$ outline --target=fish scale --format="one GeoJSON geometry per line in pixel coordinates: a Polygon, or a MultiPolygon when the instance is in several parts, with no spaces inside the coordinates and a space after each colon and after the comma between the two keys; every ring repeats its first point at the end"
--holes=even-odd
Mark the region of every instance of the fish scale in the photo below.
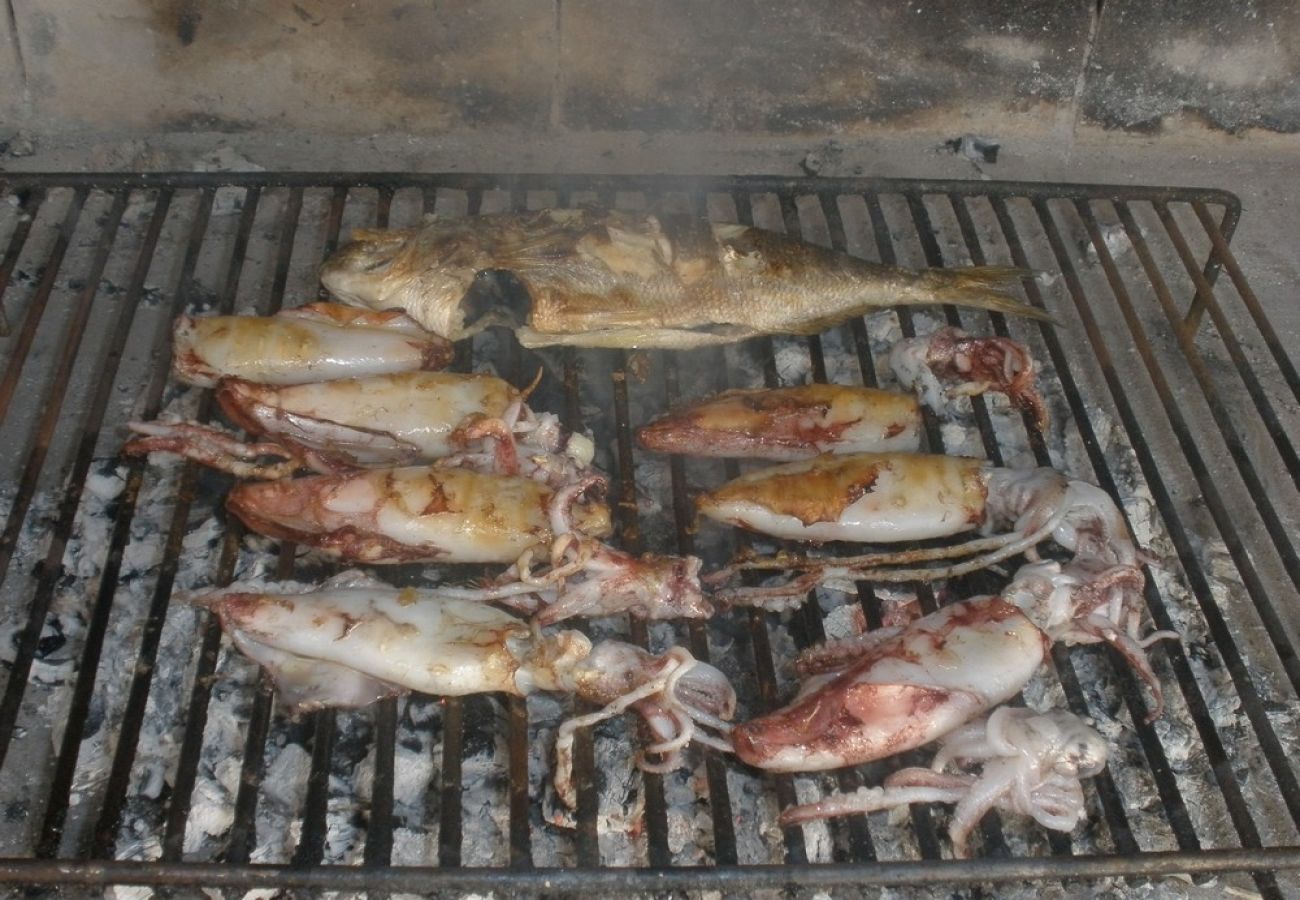
{"type": "Polygon", "coordinates": [[[874,263],[777,233],[740,225],[714,225],[698,219],[593,209],[554,209],[534,212],[493,214],[430,223],[421,229],[360,232],[321,265],[321,283],[341,301],[380,310],[401,309],[431,330],[455,341],[495,324],[512,327],[524,347],[554,346],[684,349],[736,341],[765,334],[813,334],[882,306],[948,303],[1043,319],[1047,314],[1002,291],[1028,272],[1000,267],[912,270],[874,263]],[[508,302],[482,306],[464,302],[477,276],[485,270],[509,270],[529,296],[523,310],[508,302]]]}

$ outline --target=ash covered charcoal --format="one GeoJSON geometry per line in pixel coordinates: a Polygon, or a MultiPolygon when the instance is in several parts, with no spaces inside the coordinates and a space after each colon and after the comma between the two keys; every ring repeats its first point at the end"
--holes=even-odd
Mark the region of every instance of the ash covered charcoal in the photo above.
{"type": "MultiPolygon", "coordinates": [[[[1233,771],[1272,844],[1296,839],[1237,687],[1175,560],[1174,548],[1125,435],[1103,404],[1087,408],[1138,540],[1167,563],[1150,575],[1182,639],[1194,687],[1204,695],[1212,723],[1234,750],[1233,771]]],[[[109,769],[174,506],[179,468],[149,465],[129,537],[93,701],[86,717],[67,845],[89,829],[109,769]]],[[[13,760],[57,743],[86,632],[87,615],[129,469],[107,458],[93,468],[64,561],[66,571],[45,620],[13,760]]],[[[194,680],[199,614],[174,599],[165,619],[116,850],[120,859],[157,859],[194,680]]],[[[1126,701],[1131,679],[1103,649],[1084,647],[1060,651],[1080,688],[1067,690],[1051,667],[1040,669],[1021,693],[1034,709],[1071,706],[1090,715],[1113,751],[1110,773],[1124,814],[1143,850],[1178,848],[1134,714],[1126,701]]],[[[228,847],[243,767],[247,722],[259,684],[258,670],[225,642],[217,659],[183,847],[186,860],[221,860],[228,847]]],[[[393,861],[398,864],[435,864],[442,816],[443,704],[427,696],[399,698],[394,766],[393,861]]],[[[755,676],[753,628],[766,628],[777,676],[777,703],[796,688],[789,665],[807,640],[808,616],[819,613],[828,638],[861,633],[867,621],[856,596],[818,589],[813,610],[777,614],[723,613],[707,625],[713,662],[737,685],[744,717],[764,710],[755,676]]],[[[462,864],[500,867],[509,863],[509,726],[498,698],[463,700],[462,864]]],[[[309,723],[275,710],[264,747],[251,859],[288,863],[301,837],[313,738],[309,723]]],[[[646,783],[634,764],[639,727],[624,716],[593,730],[600,858],[604,865],[644,865],[648,860],[646,783]]],[[[367,844],[376,765],[374,710],[337,713],[327,792],[323,862],[357,864],[367,844]]],[[[1168,711],[1151,731],[1203,846],[1234,846],[1240,841],[1167,656],[1157,648],[1151,655],[1168,697],[1168,711]]],[[[626,386],[632,427],[663,410],[662,366],[676,364],[684,400],[731,386],[761,387],[768,362],[756,346],[736,345],[719,352],[653,356],[646,381],[630,376],[626,386]]],[[[534,865],[576,865],[573,831],[551,824],[558,815],[550,782],[555,729],[574,709],[569,698],[528,697],[529,832],[534,865]]],[[[716,860],[703,752],[688,751],[689,765],[663,776],[668,848],[675,865],[708,865],[716,860]]],[[[728,760],[726,774],[740,863],[783,863],[786,856],[771,777],[728,760]]],[[[174,592],[210,587],[225,545],[225,522],[210,502],[229,482],[202,475],[197,502],[185,522],[174,592]]],[[[650,553],[677,550],[670,459],[636,451],[634,457],[638,535],[650,553]]],[[[619,472],[611,353],[580,353],[579,412],[596,439],[600,467],[619,472]]],[[[1035,331],[1028,329],[1054,423],[1046,445],[1058,467],[1087,478],[1092,461],[1035,331]]],[[[474,370],[548,368],[534,401],[552,412],[566,407],[559,353],[526,354],[515,366],[509,339],[491,331],[475,338],[474,370]]],[[[1267,649],[1263,635],[1249,636],[1250,604],[1223,543],[1199,535],[1194,550],[1208,570],[1210,599],[1232,615],[1231,627],[1267,649]]],[[[1274,673],[1250,660],[1247,674],[1263,689],[1265,714],[1285,748],[1298,750],[1297,703],[1274,673]]],[[[1005,466],[1036,464],[1021,415],[998,396],[984,400],[1005,466]]],[[[921,858],[911,818],[879,813],[866,820],[878,859],[921,858]]],[[[1106,882],[1075,886],[1096,895],[1207,896],[1250,880],[1230,879],[1200,887],[1169,879],[1150,883],[1106,882]]],[[[1088,819],[1069,836],[1074,853],[1113,853],[1117,845],[1096,787],[1087,786],[1088,819]]],[[[26,853],[31,825],[12,827],[42,790],[9,785],[0,790],[0,843],[26,853]]],[[[234,546],[233,578],[264,581],[278,571],[276,548],[264,539],[246,535],[234,546]]],[[[820,336],[830,382],[861,383],[855,342],[847,327],[820,336]]],[[[881,385],[891,387],[887,349],[901,334],[898,314],[886,310],[867,317],[868,340],[881,385]]],[[[1022,817],[1003,815],[999,829],[1011,856],[1048,856],[1047,832],[1022,817]]],[[[782,385],[814,380],[807,340],[775,338],[775,371],[782,385]]],[[[22,626],[23,579],[12,577],[0,596],[0,661],[12,660],[12,638],[22,626]]],[[[36,564],[57,494],[36,498],[13,564],[36,564]]],[[[958,418],[940,427],[948,453],[987,454],[968,402],[962,401],[958,418]]],[[[813,863],[843,858],[847,846],[842,822],[806,827],[805,850],[813,863]]],[[[901,588],[875,592],[888,624],[917,615],[916,592],[901,588]]],[[[938,588],[943,602],[1004,584],[1010,566],[938,588]]],[[[696,535],[697,551],[715,566],[733,551],[734,535],[709,527],[696,535]]],[[[684,467],[688,487],[722,483],[723,465],[689,460],[684,467]]],[[[836,776],[796,776],[798,800],[815,800],[836,788],[836,776]]],[[[304,556],[294,574],[306,584],[333,573],[332,565],[304,556]]],[[[592,636],[626,638],[627,621],[617,616],[590,624],[592,636]]],[[[665,624],[650,628],[652,645],[684,644],[685,632],[665,624]]],[[[922,335],[947,323],[938,315],[915,311],[910,319],[922,335]]],[[[767,200],[755,204],[755,218],[779,228],[780,207],[767,200]]],[[[168,390],[171,410],[194,409],[199,392],[168,390]]],[[[1014,885],[1003,891],[1009,897],[1056,895],[1049,887],[1014,885]]],[[[864,768],[865,783],[875,783],[899,761],[864,768]]],[[[217,214],[238,209],[235,190],[218,195],[217,214]]],[[[941,890],[885,890],[881,896],[945,896],[941,890]]],[[[962,242],[939,237],[946,257],[958,258],[962,242]]],[[[930,816],[941,835],[951,812],[935,808],[930,816]]],[[[374,215],[349,205],[346,221],[374,215]]]]}
{"type": "Polygon", "coordinates": [[[509,753],[504,711],[496,698],[479,696],[464,698],[464,751],[462,763],[462,865],[502,866],[508,863],[509,805],[507,793],[509,782],[509,753]]]}

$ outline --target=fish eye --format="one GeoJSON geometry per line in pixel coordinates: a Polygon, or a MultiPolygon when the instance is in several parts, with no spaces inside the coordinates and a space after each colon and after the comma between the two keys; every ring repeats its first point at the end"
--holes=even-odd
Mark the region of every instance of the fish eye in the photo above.
{"type": "Polygon", "coordinates": [[[473,283],[460,302],[460,308],[464,315],[464,327],[472,328],[479,323],[511,325],[517,326],[526,324],[532,307],[532,299],[526,287],[512,273],[498,270],[483,270],[476,275],[473,283]]]}
{"type": "Polygon", "coordinates": [[[386,265],[391,261],[391,257],[380,257],[376,256],[366,260],[359,267],[361,272],[370,273],[386,265]]]}

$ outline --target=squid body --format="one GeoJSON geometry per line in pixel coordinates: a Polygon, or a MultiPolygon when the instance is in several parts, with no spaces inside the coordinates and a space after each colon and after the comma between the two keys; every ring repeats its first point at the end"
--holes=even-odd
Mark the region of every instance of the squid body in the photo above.
{"type": "Polygon", "coordinates": [[[451,696],[490,692],[526,696],[541,691],[569,692],[601,706],[599,711],[563,723],[557,738],[556,788],[562,798],[572,806],[576,793],[571,774],[573,731],[631,709],[643,716],[655,740],[643,750],[644,765],[658,769],[676,765],[682,749],[692,740],[725,749],[724,736],[735,709],[736,696],[725,676],[678,646],[659,656],[614,640],[593,645],[582,632],[567,630],[547,634],[504,611],[423,590],[338,586],[304,594],[277,594],[231,590],[214,592],[196,600],[216,614],[236,647],[272,675],[281,699],[296,709],[361,705],[409,691],[451,696]]]}
{"type": "Polygon", "coordinates": [[[330,303],[315,303],[267,317],[247,316],[180,316],[173,329],[173,371],[182,382],[212,388],[221,377],[235,377],[267,384],[300,384],[354,376],[444,368],[451,360],[455,349],[448,341],[420,327],[417,323],[398,311],[371,312],[330,303]]]}
{"type": "Polygon", "coordinates": [[[1163,707],[1162,689],[1143,651],[1153,643],[1178,636],[1166,631],[1140,636],[1139,608],[1142,574],[1134,567],[1093,568],[1090,562],[1034,564],[1021,570],[1001,596],[975,598],[946,606],[905,626],[882,629],[809,650],[796,664],[805,681],[800,691],[786,706],[738,725],[732,734],[736,755],[751,765],[774,771],[816,771],[869,762],[926,744],[1013,697],[1030,679],[1053,642],[1082,643],[1105,641],[1118,648],[1148,686],[1154,698],[1148,721],[1158,717],[1163,707]]]}
{"type": "Polygon", "coordinates": [[[271,537],[310,545],[340,559],[369,563],[441,562],[446,563],[514,563],[525,550],[550,546],[555,537],[572,529],[597,538],[611,533],[609,510],[603,503],[581,500],[574,489],[553,490],[536,480],[520,476],[487,475],[465,469],[430,466],[417,466],[237,484],[227,497],[227,507],[251,529],[271,537]]]}
{"type": "Polygon", "coordinates": [[[453,464],[472,465],[505,474],[572,475],[590,465],[595,449],[589,438],[565,430],[552,414],[535,414],[525,405],[522,393],[505,381],[490,375],[417,371],[290,385],[268,385],[237,378],[223,378],[217,383],[216,398],[228,420],[264,442],[246,443],[218,428],[185,422],[130,423],[138,436],[126,445],[125,452],[135,454],[174,452],[241,477],[279,478],[305,467],[324,473],[446,460],[453,464]]]}
{"type": "Polygon", "coordinates": [[[1030,410],[1039,429],[1046,426],[1046,407],[1034,384],[1034,365],[1027,347],[1004,337],[971,337],[953,327],[896,343],[889,357],[899,383],[917,396],[855,385],[815,384],[771,389],[733,390],[683,406],[639,428],[638,441],[651,451],[706,457],[727,457],[790,461],[808,459],[823,453],[914,452],[919,448],[922,418],[918,399],[937,413],[950,415],[952,398],[994,391],[1005,393],[1014,405],[1030,410]]]}

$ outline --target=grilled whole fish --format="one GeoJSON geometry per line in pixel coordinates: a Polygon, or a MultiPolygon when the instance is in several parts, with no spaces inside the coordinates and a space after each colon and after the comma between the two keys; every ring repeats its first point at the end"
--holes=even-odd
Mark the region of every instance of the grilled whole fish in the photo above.
{"type": "Polygon", "coordinates": [[[1000,290],[1026,274],[1022,270],[992,267],[916,271],[873,263],[769,231],[741,225],[712,223],[692,217],[582,208],[494,214],[432,222],[418,229],[360,230],[321,266],[321,282],[340,301],[382,310],[399,308],[428,328],[454,341],[496,324],[514,328],[522,345],[681,349],[726,343],[766,334],[814,334],[881,306],[947,303],[1045,319],[1047,314],[1000,290]],[[508,270],[527,292],[470,291],[481,272],[508,270]]]}

